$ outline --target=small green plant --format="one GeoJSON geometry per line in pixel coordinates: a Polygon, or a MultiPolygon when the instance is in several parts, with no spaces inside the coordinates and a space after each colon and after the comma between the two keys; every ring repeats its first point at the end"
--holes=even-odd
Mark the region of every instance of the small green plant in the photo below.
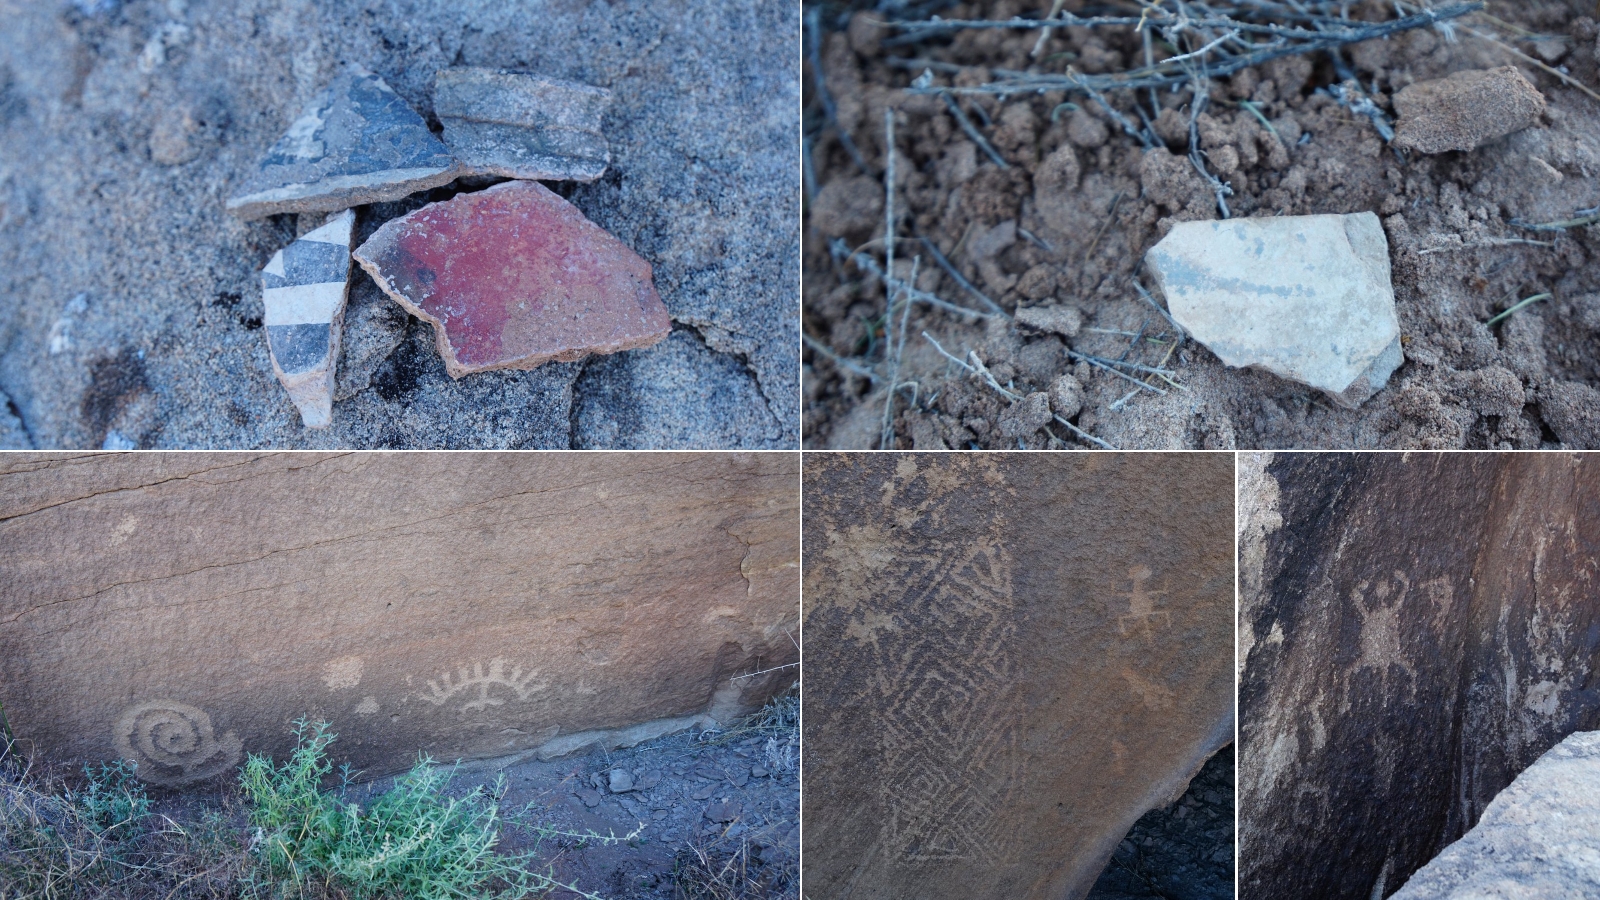
{"type": "MultiPolygon", "coordinates": [[[[333,772],[326,751],[336,738],[326,723],[301,720],[294,724],[297,746],[287,762],[277,767],[268,757],[250,755],[241,775],[241,786],[251,809],[254,852],[261,868],[257,883],[274,886],[268,894],[299,897],[310,888],[331,888],[353,898],[403,897],[424,900],[463,897],[516,898],[541,895],[558,886],[583,898],[601,899],[555,880],[552,870],[535,870],[532,854],[507,855],[496,852],[502,821],[496,798],[504,793],[499,785],[492,796],[480,786],[462,797],[448,797],[443,792],[452,775],[424,757],[366,809],[322,789],[322,782],[333,772]]],[[[540,829],[537,834],[610,842],[630,839],[589,834],[573,835],[540,829]]]]}
{"type": "Polygon", "coordinates": [[[69,793],[68,798],[82,811],[84,821],[91,830],[114,839],[133,832],[133,826],[150,814],[150,801],[136,777],[136,764],[128,760],[117,760],[111,763],[101,763],[96,767],[84,766],[86,784],[81,792],[69,793]]]}

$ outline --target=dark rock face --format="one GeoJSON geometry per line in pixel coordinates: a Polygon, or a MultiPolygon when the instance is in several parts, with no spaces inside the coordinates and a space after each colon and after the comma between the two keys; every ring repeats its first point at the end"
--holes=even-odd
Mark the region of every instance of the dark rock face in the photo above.
{"type": "Polygon", "coordinates": [[[1600,459],[1578,455],[1452,454],[1280,455],[1242,460],[1240,567],[1241,898],[1386,896],[1479,819],[1490,800],[1527,766],[1569,733],[1600,726],[1600,596],[1600,459]]]}
{"type": "Polygon", "coordinates": [[[1492,897],[1510,900],[1600,896],[1600,854],[1594,843],[1600,832],[1600,732],[1582,732],[1571,735],[1525,770],[1489,804],[1478,824],[1467,835],[1449,847],[1408,881],[1395,900],[1445,900],[1467,897],[1492,897]]]}
{"type": "Polygon", "coordinates": [[[1177,800],[1203,762],[1232,738],[1230,513],[1232,506],[1231,456],[1200,454],[1105,456],[1091,459],[1001,455],[885,454],[814,457],[805,464],[806,677],[804,730],[806,894],[820,898],[1080,898],[1089,890],[1130,827],[1145,811],[1177,800]]]}
{"type": "Polygon", "coordinates": [[[1168,808],[1154,809],[1140,818],[1117,848],[1086,900],[1234,900],[1235,753],[1231,744],[1208,760],[1179,801],[1168,808]]]}

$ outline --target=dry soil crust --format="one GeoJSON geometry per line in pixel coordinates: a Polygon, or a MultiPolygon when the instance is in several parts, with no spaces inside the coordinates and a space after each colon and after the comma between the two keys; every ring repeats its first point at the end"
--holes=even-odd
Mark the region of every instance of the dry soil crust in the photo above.
{"type": "MultiPolygon", "coordinates": [[[[962,98],[967,115],[1010,166],[1002,170],[973,145],[938,96],[912,96],[902,90],[924,67],[895,60],[920,59],[968,67],[933,72],[933,85],[968,86],[990,81],[993,68],[1118,72],[1143,61],[1130,30],[1057,29],[1033,60],[1038,31],[983,30],[886,47],[879,13],[855,13],[831,3],[822,8],[819,56],[839,127],[828,124],[807,72],[804,331],[829,351],[868,368],[886,358],[884,290],[877,281],[829,251],[832,238],[883,258],[885,107],[895,110],[897,273],[908,278],[919,253],[917,286],[960,304],[981,305],[937,266],[913,237],[928,237],[975,286],[1007,309],[1057,302],[1081,311],[1085,327],[1070,339],[992,319],[986,324],[918,304],[910,315],[892,426],[895,447],[1032,448],[1084,445],[1059,423],[1039,430],[1000,421],[1009,401],[949,365],[920,334],[925,330],[956,356],[975,349],[1003,385],[1026,397],[1071,373],[1085,390],[1075,425],[1120,448],[1593,448],[1600,442],[1600,227],[1534,233],[1509,223],[1570,220],[1575,210],[1600,204],[1600,103],[1465,29],[1488,27],[1470,17],[1451,40],[1429,28],[1352,46],[1343,57],[1384,108],[1402,87],[1464,69],[1516,64],[1550,102],[1541,123],[1471,151],[1400,157],[1370,123],[1318,90],[1339,80],[1328,53],[1286,58],[1214,82],[1198,134],[1211,168],[1230,184],[1233,216],[1263,216],[1372,211],[1381,216],[1389,243],[1406,361],[1380,393],[1353,412],[1337,408],[1311,390],[1263,373],[1227,368],[1200,345],[1186,344],[1169,363],[1186,389],[1155,396],[1087,365],[1065,351],[1120,358],[1136,333],[1159,340],[1170,328],[1131,288],[1143,254],[1177,222],[1219,217],[1215,199],[1186,160],[1189,91],[1161,92],[1155,130],[1168,146],[1145,152],[1081,94],[962,98]],[[1523,297],[1554,294],[1490,327],[1485,321],[1523,297]],[[837,135],[850,133],[870,172],[856,166],[837,135]],[[1240,103],[1248,100],[1272,123],[1271,131],[1240,103]]],[[[804,351],[805,445],[814,448],[879,447],[886,378],[873,382],[809,348],[804,351]]],[[[1585,85],[1600,85],[1593,3],[1547,1],[1528,3],[1490,2],[1488,12],[1542,37],[1510,40],[1523,53],[1540,53],[1585,85]]],[[[1001,0],[942,7],[945,18],[999,19],[1041,13],[1040,4],[1001,0]]],[[[1367,1],[1351,8],[1356,19],[1392,18],[1388,4],[1367,1]]],[[[1127,358],[1153,366],[1166,349],[1146,339],[1127,358]]],[[[1110,99],[1132,117],[1132,93],[1121,91],[1110,99]]]]}

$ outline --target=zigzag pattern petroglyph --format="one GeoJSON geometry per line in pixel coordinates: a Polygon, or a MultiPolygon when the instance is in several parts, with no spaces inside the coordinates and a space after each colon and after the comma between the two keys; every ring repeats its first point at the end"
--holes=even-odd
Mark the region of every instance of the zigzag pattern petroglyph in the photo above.
{"type": "Polygon", "coordinates": [[[1016,627],[1010,555],[1002,546],[974,546],[958,550],[925,566],[913,562],[900,583],[904,593],[885,604],[909,624],[876,641],[879,707],[889,711],[881,737],[886,815],[883,839],[892,852],[904,860],[979,860],[997,864],[1013,857],[1014,835],[1000,825],[997,812],[1006,805],[1018,781],[1017,672],[1010,650],[1016,627]]]}

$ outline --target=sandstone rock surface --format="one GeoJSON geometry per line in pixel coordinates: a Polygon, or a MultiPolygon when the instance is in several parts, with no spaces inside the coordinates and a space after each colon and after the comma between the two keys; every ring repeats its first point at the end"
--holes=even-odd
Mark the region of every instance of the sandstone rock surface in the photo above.
{"type": "Polygon", "coordinates": [[[1083,898],[1140,814],[1177,799],[1206,759],[1232,739],[1232,457],[1212,454],[1128,455],[1075,459],[1031,455],[831,454],[805,461],[804,846],[807,896],[861,899],[1083,898]]]}
{"type": "Polygon", "coordinates": [[[1546,109],[1546,101],[1538,90],[1516,67],[1508,65],[1492,69],[1457,71],[1446,78],[1410,84],[1395,95],[1394,105],[1398,115],[1394,143],[1401,148],[1432,154],[1450,151],[1470,151],[1481,145],[1537,123],[1546,109]]]}
{"type": "Polygon", "coordinates": [[[385,224],[355,252],[355,258],[381,288],[414,315],[434,325],[436,345],[452,378],[493,369],[531,369],[550,361],[568,361],[648,346],[663,340],[671,330],[667,312],[654,287],[650,265],[556,194],[536,182],[510,182],[434,204],[385,224]]]}
{"type": "Polygon", "coordinates": [[[1600,729],[1600,699],[1593,690],[1600,611],[1595,592],[1600,525],[1600,457],[1555,452],[1542,454],[1277,454],[1252,456],[1240,484],[1240,649],[1245,658],[1239,688],[1240,898],[1386,896],[1478,821],[1494,798],[1544,752],[1575,730],[1600,729]]]}
{"type": "Polygon", "coordinates": [[[324,716],[339,734],[338,759],[373,774],[406,768],[424,751],[441,760],[537,753],[546,756],[647,740],[710,718],[726,722],[793,682],[793,668],[735,681],[733,677],[794,662],[798,614],[798,464],[792,455],[596,454],[130,454],[79,456],[29,453],[0,458],[0,703],[23,746],[63,764],[131,756],[148,782],[177,786],[230,772],[246,753],[287,753],[292,719],[324,716]]]}
{"type": "Polygon", "coordinates": [[[459,175],[452,157],[419,116],[380,77],[353,63],[343,68],[266,153],[253,173],[227,202],[228,211],[245,219],[289,212],[333,211],[358,205],[401,199],[407,195],[449,182],[459,175]]]}
{"type": "Polygon", "coordinates": [[[1486,807],[1477,825],[1414,875],[1393,897],[1397,900],[1462,900],[1473,897],[1513,900],[1600,896],[1600,732],[1583,732],[1568,736],[1524,771],[1486,807]]]}
{"type": "Polygon", "coordinates": [[[1230,367],[1254,366],[1321,390],[1345,408],[1354,408],[1381,388],[1403,361],[1386,238],[1376,215],[1365,212],[1348,215],[1291,216],[1180,223],[1147,253],[1147,264],[1175,320],[1230,367]]]}
{"type": "Polygon", "coordinates": [[[296,405],[307,428],[323,428],[331,424],[335,364],[339,355],[343,316],[348,296],[354,212],[345,210],[275,254],[262,271],[264,324],[274,371],[296,405]]]}
{"type": "Polygon", "coordinates": [[[593,181],[603,174],[610,160],[608,144],[601,130],[601,119],[611,100],[611,93],[603,88],[538,75],[475,67],[443,69],[435,78],[434,109],[444,126],[443,141],[469,174],[527,179],[593,181]]]}

